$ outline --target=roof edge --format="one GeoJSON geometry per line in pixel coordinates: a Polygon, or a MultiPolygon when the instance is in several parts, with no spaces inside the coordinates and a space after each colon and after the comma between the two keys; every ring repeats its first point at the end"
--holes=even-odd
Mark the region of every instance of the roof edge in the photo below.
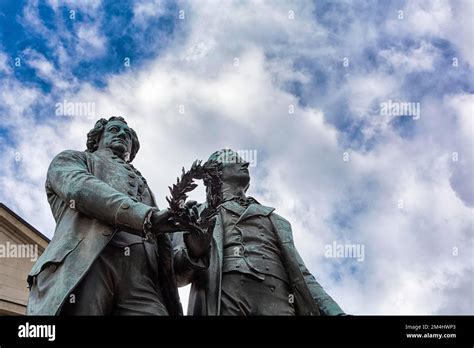
{"type": "Polygon", "coordinates": [[[42,233],[39,231],[24,219],[12,210],[2,202],[0,202],[0,208],[2,208],[6,210],[7,211],[18,220],[29,228],[36,234],[47,242],[49,243],[51,240],[42,233]]]}

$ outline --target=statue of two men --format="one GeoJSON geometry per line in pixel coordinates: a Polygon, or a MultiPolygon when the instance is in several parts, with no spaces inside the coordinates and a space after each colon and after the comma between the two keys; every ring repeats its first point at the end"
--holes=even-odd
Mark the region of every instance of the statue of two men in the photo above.
{"type": "Polygon", "coordinates": [[[209,161],[221,164],[220,185],[207,186],[208,203],[187,202],[186,208],[199,217],[209,203],[209,197],[220,197],[211,228],[201,233],[183,230],[169,209],[158,209],[152,192],[140,172],[131,164],[140,147],[137,135],[121,116],[99,120],[87,135],[87,149],[83,151],[66,150],[56,156],[47,171],[46,190],[49,204],[57,224],[54,235],[49,245],[33,267],[28,277],[30,293],[26,314],[35,315],[183,315],[177,288],[191,283],[188,315],[344,315],[343,311],[318,283],[305,266],[295,247],[289,222],[275,213],[274,208],[263,206],[255,198],[245,196],[250,180],[248,163],[231,150],[222,150],[212,154],[209,161]]]}

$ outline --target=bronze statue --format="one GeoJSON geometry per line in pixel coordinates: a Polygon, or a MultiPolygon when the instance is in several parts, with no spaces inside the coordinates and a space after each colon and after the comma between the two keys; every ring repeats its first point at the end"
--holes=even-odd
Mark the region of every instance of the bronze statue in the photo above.
{"type": "MultiPolygon", "coordinates": [[[[175,269],[179,287],[191,283],[188,311],[188,315],[345,315],[343,311],[332,298],[328,295],[308,270],[294,245],[290,223],[274,212],[274,208],[263,206],[253,198],[245,196],[250,180],[248,167],[249,163],[242,160],[236,152],[226,149],[214,153],[204,165],[194,163],[191,171],[183,174],[182,178],[171,190],[170,208],[174,216],[183,215],[182,211],[187,211],[188,226],[199,232],[199,225],[203,226],[200,232],[175,234],[173,242],[175,269]],[[190,183],[193,176],[204,179],[207,195],[207,203],[197,205],[195,201],[183,205],[186,198],[185,192],[193,189],[194,185],[190,183]],[[203,167],[213,168],[214,172],[206,178],[202,175],[203,167]],[[217,174],[221,180],[215,180],[217,174]]],[[[186,225],[186,221],[181,220],[182,226],[186,225]]]]}
{"type": "Polygon", "coordinates": [[[48,170],[46,184],[47,197],[57,224],[54,235],[48,247],[35,264],[28,277],[30,293],[26,314],[35,315],[182,315],[173,265],[171,240],[166,232],[177,232],[176,223],[171,222],[169,210],[159,210],[145,179],[131,164],[139,149],[139,143],[136,133],[130,128],[122,117],[112,117],[108,120],[100,119],[88,134],[86,151],[67,150],[55,156],[48,170]]]}
{"type": "Polygon", "coordinates": [[[66,150],[57,155],[49,166],[46,183],[46,192],[57,226],[52,240],[32,269],[27,279],[30,289],[27,311],[28,315],[183,315],[177,287],[192,283],[188,312],[192,315],[344,315],[343,311],[316,281],[307,269],[294,246],[290,223],[273,212],[274,208],[263,206],[253,198],[245,196],[250,180],[248,165],[232,150],[216,151],[204,165],[196,161],[188,172],[184,171],[177,184],[170,187],[169,209],[159,210],[145,179],[131,164],[140,147],[137,135],[121,116],[98,120],[87,136],[87,149],[83,151],[66,150]],[[196,187],[194,179],[204,179],[207,195],[206,203],[186,202],[187,194],[196,187]],[[168,233],[176,233],[173,241],[174,249],[168,233]]]}

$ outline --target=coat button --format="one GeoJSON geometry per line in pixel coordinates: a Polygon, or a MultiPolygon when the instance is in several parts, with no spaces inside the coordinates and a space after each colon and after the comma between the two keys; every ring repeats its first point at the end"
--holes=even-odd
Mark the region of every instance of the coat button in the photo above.
{"type": "Polygon", "coordinates": [[[129,173],[128,176],[133,179],[135,179],[136,176],[132,173],[129,173]]]}
{"type": "Polygon", "coordinates": [[[125,203],[122,205],[122,209],[126,210],[127,209],[131,206],[127,203],[125,203]]]}
{"type": "Polygon", "coordinates": [[[129,185],[132,187],[135,187],[136,185],[134,181],[129,181],[129,185]]]}
{"type": "Polygon", "coordinates": [[[134,196],[135,194],[132,190],[128,190],[127,192],[130,196],[134,196]]]}

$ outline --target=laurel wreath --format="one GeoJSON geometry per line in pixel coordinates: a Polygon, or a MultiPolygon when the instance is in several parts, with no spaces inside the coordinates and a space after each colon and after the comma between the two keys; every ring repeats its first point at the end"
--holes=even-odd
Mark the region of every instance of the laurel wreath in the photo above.
{"type": "Polygon", "coordinates": [[[192,163],[191,168],[186,172],[183,166],[181,177],[178,177],[176,183],[169,187],[170,193],[170,197],[166,197],[174,220],[176,222],[185,229],[189,231],[201,231],[210,225],[210,221],[217,211],[217,208],[221,201],[220,191],[222,168],[222,164],[216,161],[208,161],[202,165],[202,161],[197,160],[192,163]],[[199,214],[194,210],[188,209],[186,205],[186,201],[188,194],[198,186],[195,182],[196,179],[203,180],[205,185],[211,188],[210,192],[215,193],[207,196],[207,207],[199,214]]]}

